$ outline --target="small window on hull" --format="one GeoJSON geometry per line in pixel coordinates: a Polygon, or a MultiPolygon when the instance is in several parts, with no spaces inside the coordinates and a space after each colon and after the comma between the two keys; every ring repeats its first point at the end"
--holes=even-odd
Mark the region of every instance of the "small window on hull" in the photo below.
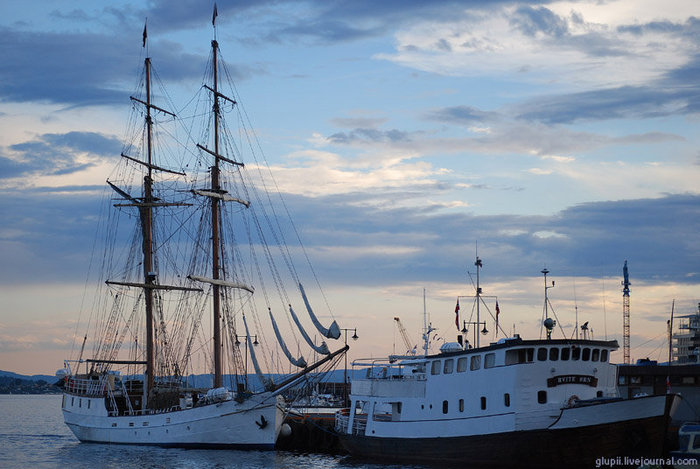
{"type": "Polygon", "coordinates": [[[573,347],[571,352],[572,356],[571,359],[575,361],[580,359],[581,355],[581,349],[578,347],[573,347]]]}
{"type": "Polygon", "coordinates": [[[481,357],[480,355],[476,355],[471,357],[470,370],[474,371],[475,370],[479,370],[481,366],[481,357]]]}
{"type": "Polygon", "coordinates": [[[443,373],[445,374],[449,374],[453,373],[454,365],[454,360],[452,359],[448,359],[444,361],[444,366],[443,373]]]}
{"type": "Polygon", "coordinates": [[[568,361],[570,357],[570,354],[571,350],[569,347],[565,347],[561,349],[561,353],[560,358],[562,361],[568,361]]]}
{"type": "Polygon", "coordinates": [[[509,393],[505,393],[504,396],[504,403],[505,407],[510,407],[510,397],[509,393]]]}
{"type": "Polygon", "coordinates": [[[446,400],[444,400],[442,404],[442,410],[443,414],[447,414],[448,412],[448,401],[446,400]]]}
{"type": "Polygon", "coordinates": [[[457,371],[458,373],[465,372],[467,369],[468,359],[467,357],[463,357],[458,359],[457,364],[457,371]]]}
{"type": "Polygon", "coordinates": [[[543,391],[542,389],[542,391],[538,391],[538,402],[539,404],[543,404],[547,403],[547,391],[543,391]]]}
{"type": "Polygon", "coordinates": [[[585,361],[589,361],[590,359],[591,352],[590,348],[584,348],[582,354],[582,360],[585,361]]]}
{"type": "Polygon", "coordinates": [[[459,410],[460,412],[464,412],[464,399],[459,399],[459,410]]]}
{"type": "Polygon", "coordinates": [[[555,347],[554,347],[550,349],[549,353],[549,357],[550,361],[557,361],[559,358],[559,349],[555,347]]]}
{"type": "Polygon", "coordinates": [[[486,410],[486,397],[482,396],[480,399],[481,407],[482,410],[486,410]]]}

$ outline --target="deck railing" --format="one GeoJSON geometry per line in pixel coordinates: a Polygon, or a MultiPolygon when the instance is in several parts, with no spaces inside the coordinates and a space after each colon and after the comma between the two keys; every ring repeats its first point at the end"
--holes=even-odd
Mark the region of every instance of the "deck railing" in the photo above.
{"type": "MultiPolygon", "coordinates": [[[[348,433],[348,428],[349,416],[348,409],[343,409],[335,414],[335,431],[342,434],[348,433]]],[[[367,422],[367,414],[356,414],[352,424],[351,434],[356,435],[364,435],[367,422]]]]}

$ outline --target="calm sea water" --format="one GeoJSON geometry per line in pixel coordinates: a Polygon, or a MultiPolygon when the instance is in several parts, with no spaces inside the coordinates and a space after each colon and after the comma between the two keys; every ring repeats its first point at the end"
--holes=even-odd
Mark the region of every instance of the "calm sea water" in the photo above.
{"type": "Polygon", "coordinates": [[[320,454],[300,454],[278,451],[265,451],[186,450],[136,446],[81,444],[73,435],[63,421],[60,395],[39,396],[29,395],[0,395],[0,469],[24,468],[41,469],[55,468],[78,469],[217,469],[231,468],[252,469],[292,469],[332,468],[343,469],[373,469],[424,468],[420,466],[370,464],[356,461],[346,456],[336,456],[320,454]]]}

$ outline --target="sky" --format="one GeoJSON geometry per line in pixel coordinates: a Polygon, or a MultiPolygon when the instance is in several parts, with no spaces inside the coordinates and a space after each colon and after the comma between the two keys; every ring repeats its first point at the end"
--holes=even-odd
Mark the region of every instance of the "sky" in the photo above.
{"type": "MultiPolygon", "coordinates": [[[[419,341],[425,309],[441,340],[455,341],[455,299],[473,294],[474,256],[484,259],[481,281],[491,311],[497,296],[504,332],[539,338],[544,292],[541,270],[546,267],[557,284],[548,294],[563,330],[570,337],[577,319],[590,322],[595,337],[622,340],[622,265],[628,260],[631,282],[632,358],[666,359],[666,323],[675,299],[675,315],[694,313],[700,300],[700,32],[700,6],[696,0],[466,1],[222,1],[217,2],[217,38],[265,154],[340,326],[358,330],[349,358],[378,357],[404,348],[392,318],[399,315],[412,340],[419,341]]],[[[210,45],[213,1],[7,1],[0,3],[0,362],[0,369],[28,374],[54,372],[70,352],[86,293],[86,278],[105,179],[119,158],[132,92],[143,56],[142,29],[148,19],[148,52],[174,101],[184,102],[200,84],[210,45]]],[[[461,298],[461,318],[469,318],[471,299],[461,298]]],[[[488,317],[486,341],[494,341],[492,318],[488,317]]]]}

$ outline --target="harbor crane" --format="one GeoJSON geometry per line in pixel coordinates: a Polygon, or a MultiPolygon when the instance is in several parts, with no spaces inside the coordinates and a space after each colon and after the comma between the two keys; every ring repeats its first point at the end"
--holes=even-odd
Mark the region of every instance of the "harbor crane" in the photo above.
{"type": "Polygon", "coordinates": [[[412,345],[406,330],[401,322],[399,317],[393,317],[401,336],[406,348],[406,355],[416,355],[416,345],[412,345]]]}

